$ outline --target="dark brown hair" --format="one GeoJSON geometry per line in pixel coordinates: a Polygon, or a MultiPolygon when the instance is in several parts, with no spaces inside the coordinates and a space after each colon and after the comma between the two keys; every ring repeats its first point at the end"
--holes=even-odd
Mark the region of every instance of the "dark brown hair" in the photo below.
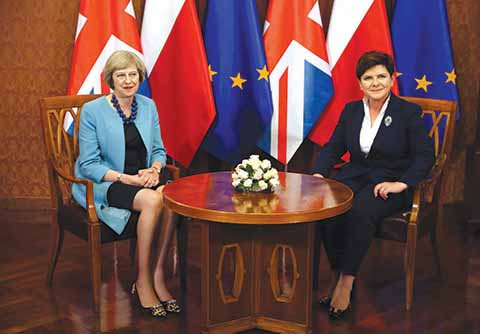
{"type": "Polygon", "coordinates": [[[356,66],[356,75],[358,80],[360,80],[361,76],[368,70],[373,67],[379,65],[383,65],[387,70],[392,77],[394,70],[394,65],[392,57],[388,54],[382,52],[376,51],[370,51],[363,54],[359,59],[356,66]]]}

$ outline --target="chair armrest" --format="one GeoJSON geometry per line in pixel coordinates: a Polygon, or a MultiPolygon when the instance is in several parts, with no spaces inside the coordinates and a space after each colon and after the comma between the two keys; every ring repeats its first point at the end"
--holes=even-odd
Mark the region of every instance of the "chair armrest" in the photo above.
{"type": "MultiPolygon", "coordinates": [[[[82,184],[86,186],[86,201],[87,211],[90,223],[94,224],[98,223],[98,219],[95,208],[94,203],[93,182],[87,179],[80,179],[75,177],[68,174],[51,160],[50,161],[52,162],[53,172],[62,178],[68,181],[73,183],[82,184]]],[[[174,165],[168,164],[164,167],[171,173],[173,180],[180,178],[180,169],[174,165]]]]}
{"type": "Polygon", "coordinates": [[[419,183],[417,187],[422,193],[422,199],[428,203],[431,203],[433,198],[434,189],[436,185],[442,174],[446,161],[446,154],[442,154],[437,158],[435,163],[427,177],[419,183]]]}
{"type": "Polygon", "coordinates": [[[413,196],[412,206],[410,219],[410,223],[416,223],[420,208],[421,202],[432,203],[435,187],[441,176],[447,159],[446,155],[445,153],[438,156],[436,160],[434,165],[430,171],[427,177],[420,182],[416,187],[413,196]]]}
{"type": "Polygon", "coordinates": [[[54,173],[58,175],[61,178],[73,183],[81,184],[85,185],[86,189],[86,203],[87,211],[90,223],[95,224],[99,223],[94,204],[93,182],[87,179],[80,179],[65,173],[65,171],[57,166],[51,159],[52,167],[54,173]]]}
{"type": "Polygon", "coordinates": [[[164,167],[171,173],[172,177],[172,179],[175,180],[179,178],[180,176],[180,169],[176,166],[172,164],[168,164],[164,167]]]}

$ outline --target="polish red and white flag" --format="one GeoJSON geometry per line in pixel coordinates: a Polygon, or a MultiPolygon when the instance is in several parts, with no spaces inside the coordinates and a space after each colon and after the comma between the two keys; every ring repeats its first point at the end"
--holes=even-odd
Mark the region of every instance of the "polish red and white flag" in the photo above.
{"type": "MultiPolygon", "coordinates": [[[[361,55],[368,51],[375,50],[393,55],[390,33],[384,0],[335,0],[332,11],[327,37],[327,48],[332,74],[334,89],[334,96],[327,108],[321,115],[309,137],[312,141],[323,146],[329,139],[335,128],[345,104],[353,100],[361,99],[363,95],[359,87],[355,72],[356,64],[361,55]]],[[[398,90],[396,82],[392,90],[396,93],[398,90]]]]}
{"type": "Polygon", "coordinates": [[[215,108],[205,51],[196,8],[193,0],[170,0],[166,1],[146,0],[141,35],[141,39],[148,74],[152,97],[157,105],[163,141],[168,155],[185,167],[189,166],[215,116],[215,108]]]}

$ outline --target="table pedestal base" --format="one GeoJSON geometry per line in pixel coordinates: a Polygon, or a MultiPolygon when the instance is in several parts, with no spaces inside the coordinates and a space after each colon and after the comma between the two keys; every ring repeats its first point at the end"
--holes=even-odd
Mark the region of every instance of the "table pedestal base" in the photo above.
{"type": "Polygon", "coordinates": [[[311,334],[312,282],[312,263],[313,257],[314,223],[282,225],[242,225],[211,223],[204,221],[201,228],[202,266],[202,281],[201,334],[227,334],[257,328],[279,333],[292,334],[311,334]]]}

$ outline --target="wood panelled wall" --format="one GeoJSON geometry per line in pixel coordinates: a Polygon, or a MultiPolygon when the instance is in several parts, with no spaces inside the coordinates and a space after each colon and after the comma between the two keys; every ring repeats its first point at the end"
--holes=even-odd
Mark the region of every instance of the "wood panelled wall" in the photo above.
{"type": "MultiPolygon", "coordinates": [[[[0,75],[3,85],[0,94],[0,207],[14,207],[22,203],[32,203],[32,199],[46,200],[49,196],[48,182],[39,124],[38,99],[44,96],[65,95],[71,61],[79,4],[79,0],[20,1],[16,0],[0,0],[0,75]]],[[[480,52],[480,2],[476,0],[447,0],[458,85],[462,107],[462,116],[457,127],[456,148],[449,174],[448,192],[451,202],[463,199],[464,174],[467,148],[473,144],[477,131],[477,117],[479,110],[479,77],[478,56],[480,52]]],[[[319,0],[325,27],[327,28],[333,0],[319,0]]],[[[134,0],[134,6],[140,25],[145,0],[134,0]]],[[[260,20],[264,20],[268,0],[257,0],[260,20]]],[[[196,0],[200,19],[203,20],[207,0],[196,0]]],[[[385,0],[390,14],[395,0],[385,0]]],[[[309,158],[300,156],[303,160],[309,158]]]]}

